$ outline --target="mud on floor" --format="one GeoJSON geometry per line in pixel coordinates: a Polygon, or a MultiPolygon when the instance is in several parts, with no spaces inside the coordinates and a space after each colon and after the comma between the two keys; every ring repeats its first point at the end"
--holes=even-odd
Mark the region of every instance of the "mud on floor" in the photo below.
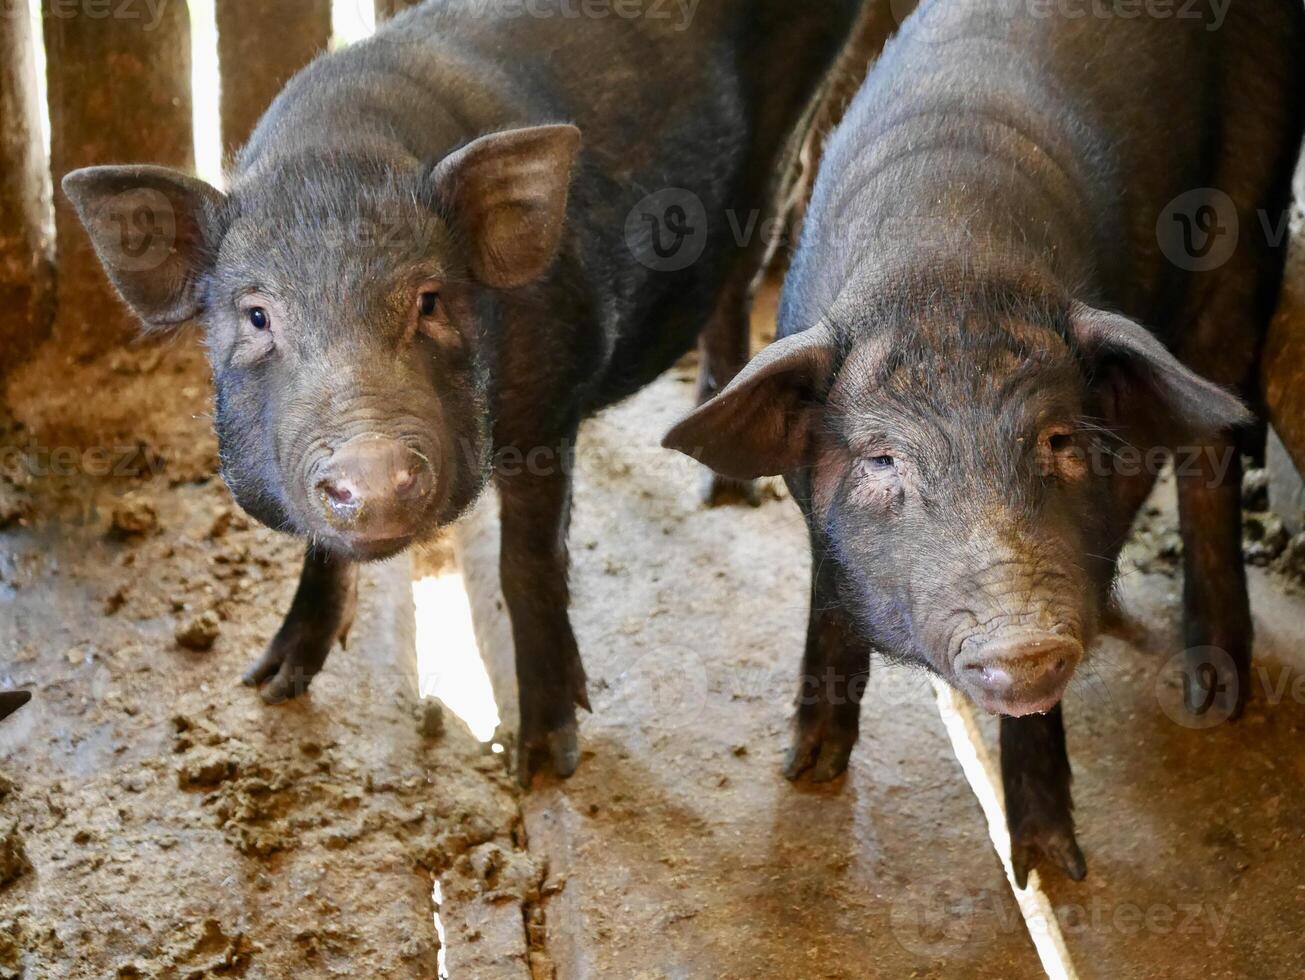
{"type": "Polygon", "coordinates": [[[93,363],[63,364],[52,354],[16,381],[11,394],[23,417],[1,421],[5,451],[0,497],[0,685],[33,689],[36,699],[0,728],[0,977],[435,976],[440,945],[433,919],[432,882],[443,878],[446,926],[456,931],[464,962],[475,962],[478,932],[496,943],[480,976],[525,976],[528,971],[527,909],[537,900],[542,874],[521,847],[517,799],[501,758],[486,751],[458,722],[415,698],[407,563],[368,568],[349,650],[337,650],[305,700],[269,709],[237,677],[278,626],[297,581],[299,545],[256,526],[235,511],[216,471],[205,368],[194,340],[126,351],[93,363]]]}

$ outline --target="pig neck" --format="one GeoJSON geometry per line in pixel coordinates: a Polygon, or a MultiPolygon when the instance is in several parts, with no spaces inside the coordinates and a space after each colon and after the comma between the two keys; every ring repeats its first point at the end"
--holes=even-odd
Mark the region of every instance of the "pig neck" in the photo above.
{"type": "Polygon", "coordinates": [[[261,138],[261,129],[241,153],[234,175],[234,185],[255,180],[279,170],[293,169],[297,160],[318,157],[363,160],[382,164],[395,175],[416,175],[427,162],[438,160],[471,139],[473,134],[461,130],[451,118],[440,119],[439,111],[431,110],[432,124],[419,141],[407,139],[381,115],[359,110],[358,103],[341,97],[337,113],[328,105],[320,108],[324,118],[318,118],[317,112],[287,113],[289,126],[275,130],[274,138],[261,138]],[[327,123],[326,118],[346,120],[345,124],[327,123]]]}
{"type": "Polygon", "coordinates": [[[1112,199],[1102,148],[1092,145],[1088,129],[1066,112],[1057,118],[1015,102],[1010,87],[996,83],[991,92],[924,91],[917,97],[889,103],[880,97],[853,108],[851,123],[831,144],[825,172],[848,176],[817,190],[816,214],[854,215],[851,234],[842,234],[842,249],[835,248],[826,281],[838,284],[839,297],[826,300],[834,307],[866,303],[877,292],[894,290],[928,270],[927,279],[946,288],[1001,281],[1046,295],[1073,296],[1091,302],[1110,302],[1118,276],[1109,243],[1118,233],[1113,221],[1119,203],[1112,199]]]}
{"type": "Polygon", "coordinates": [[[498,130],[556,120],[513,80],[509,70],[444,36],[433,26],[419,28],[409,19],[421,41],[396,43],[390,29],[321,59],[292,79],[264,116],[238,160],[237,173],[242,176],[301,154],[328,153],[354,155],[382,161],[403,172],[434,163],[479,135],[498,130]]]}

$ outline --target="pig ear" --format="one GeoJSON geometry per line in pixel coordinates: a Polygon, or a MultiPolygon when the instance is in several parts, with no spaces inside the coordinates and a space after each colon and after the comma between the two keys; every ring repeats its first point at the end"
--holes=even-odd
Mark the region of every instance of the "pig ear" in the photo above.
{"type": "Polygon", "coordinates": [[[210,265],[218,243],[218,214],[224,198],[217,190],[200,180],[178,172],[154,166],[99,166],[72,171],[63,178],[62,188],[71,201],[112,284],[149,329],[164,329],[192,319],[200,310],[198,278],[210,265]]]}
{"type": "Polygon", "coordinates": [[[672,428],[662,445],[693,457],[722,475],[740,480],[791,472],[804,465],[815,417],[816,392],[826,383],[835,361],[835,341],[831,330],[823,324],[779,340],[762,350],[725,389],[672,428]]]}
{"type": "Polygon", "coordinates": [[[537,279],[551,265],[557,253],[565,219],[572,171],[580,146],[580,131],[572,125],[553,125],[495,133],[480,138],[445,158],[435,169],[432,177],[438,195],[469,242],[471,268],[478,280],[494,288],[516,288],[537,279]]]}
{"type": "Polygon", "coordinates": [[[1167,411],[1171,421],[1193,435],[1221,432],[1252,421],[1252,414],[1236,396],[1186,367],[1145,327],[1123,316],[1076,304],[1072,314],[1073,331],[1078,349],[1095,372],[1121,371],[1130,386],[1140,386],[1151,400],[1167,411]]]}

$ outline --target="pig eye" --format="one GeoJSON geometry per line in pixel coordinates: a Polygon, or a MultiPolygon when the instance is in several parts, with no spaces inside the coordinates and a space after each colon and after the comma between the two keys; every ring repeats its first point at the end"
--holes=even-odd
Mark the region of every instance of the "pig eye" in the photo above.
{"type": "Polygon", "coordinates": [[[419,312],[422,317],[430,317],[435,315],[438,307],[439,294],[434,291],[425,291],[420,294],[419,299],[419,312]]]}
{"type": "Polygon", "coordinates": [[[270,318],[265,308],[261,307],[251,307],[246,311],[246,315],[251,325],[257,330],[266,330],[270,325],[270,318]]]}
{"type": "Polygon", "coordinates": [[[885,454],[862,458],[860,468],[864,475],[875,476],[884,476],[894,471],[896,467],[896,459],[890,455],[885,454]]]}
{"type": "Polygon", "coordinates": [[[1082,451],[1074,430],[1067,425],[1057,424],[1046,427],[1040,435],[1036,457],[1042,475],[1073,482],[1084,478],[1087,474],[1086,454],[1082,451]]]}

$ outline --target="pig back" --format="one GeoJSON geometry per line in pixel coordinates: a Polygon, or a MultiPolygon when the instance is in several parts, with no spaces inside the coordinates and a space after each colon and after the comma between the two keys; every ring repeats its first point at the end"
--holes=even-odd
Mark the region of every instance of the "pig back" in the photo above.
{"type": "Polygon", "coordinates": [[[744,261],[756,259],[762,221],[769,215],[785,151],[849,36],[861,9],[860,0],[824,0],[813,4],[763,0],[641,0],[646,16],[575,17],[584,7],[568,0],[531,0],[529,7],[506,0],[433,0],[391,19],[372,38],[316,61],[293,78],[262,120],[236,163],[235,184],[301,156],[368,158],[399,170],[418,171],[481,134],[524,126],[571,121],[582,131],[582,153],[571,187],[561,260],[531,292],[527,315],[561,347],[590,352],[573,370],[594,384],[588,399],[593,406],[621,397],[664,370],[690,345],[715,308],[725,279],[744,261]],[[691,204],[705,231],[693,261],[670,271],[638,260],[630,236],[646,233],[638,207],[663,191],[691,204]],[[540,307],[554,312],[541,321],[540,307]]]}
{"type": "Polygon", "coordinates": [[[944,251],[977,267],[986,262],[1032,269],[1073,288],[1091,283],[1097,300],[1158,324],[1185,274],[1159,254],[1155,223],[1166,205],[1185,191],[1205,186],[1225,188],[1251,210],[1266,191],[1262,160],[1299,138],[1299,127],[1285,117],[1301,48],[1300,13],[1280,0],[1231,0],[1219,29],[1193,18],[1065,17],[1054,4],[1041,13],[1023,0],[926,0],[887,48],[829,145],[808,219],[807,235],[794,272],[793,302],[830,309],[852,284],[890,277],[893,270],[917,267],[944,251]]]}

